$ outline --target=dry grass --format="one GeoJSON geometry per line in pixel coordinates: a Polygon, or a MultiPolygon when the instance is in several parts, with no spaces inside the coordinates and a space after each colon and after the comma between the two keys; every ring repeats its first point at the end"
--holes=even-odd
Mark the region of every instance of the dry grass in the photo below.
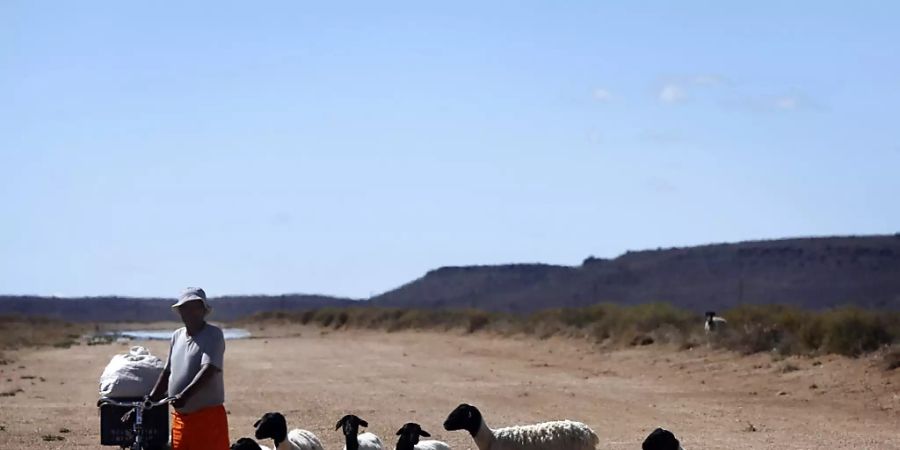
{"type": "MultiPolygon", "coordinates": [[[[634,306],[603,304],[582,308],[550,309],[526,316],[471,310],[444,310],[361,307],[326,308],[295,312],[268,312],[255,315],[240,322],[281,322],[315,325],[328,329],[367,329],[391,332],[407,330],[456,331],[467,333],[483,332],[501,335],[525,335],[546,338],[558,336],[585,339],[612,348],[658,344],[689,348],[708,343],[702,327],[702,316],[664,303],[653,303],[634,306]]],[[[775,356],[837,354],[854,357],[894,347],[885,357],[886,365],[896,367],[900,364],[900,312],[872,311],[852,307],[821,311],[812,311],[783,306],[745,306],[726,311],[723,315],[728,321],[727,326],[710,341],[710,345],[747,354],[770,352],[775,356]]],[[[91,329],[91,325],[69,323],[52,319],[14,317],[0,316],[0,365],[8,363],[1,351],[32,346],[50,346],[65,348],[80,344],[81,337],[91,329]]]]}
{"type": "Polygon", "coordinates": [[[800,354],[804,355],[827,354],[839,354],[853,357],[873,352],[900,340],[900,312],[872,311],[849,307],[817,312],[782,306],[746,306],[731,310],[724,315],[729,321],[729,327],[723,339],[723,346],[749,354],[765,351],[772,351],[783,355],[800,354]]]}
{"type": "Polygon", "coordinates": [[[10,362],[4,358],[3,350],[12,350],[25,347],[37,347],[52,346],[63,348],[79,344],[79,340],[84,333],[88,331],[88,325],[70,323],[54,319],[13,316],[0,316],[0,365],[10,362]]]}
{"type": "MultiPolygon", "coordinates": [[[[328,308],[298,312],[273,312],[257,314],[242,322],[272,321],[315,325],[332,329],[378,329],[390,332],[405,330],[460,331],[465,333],[486,332],[504,335],[522,334],[544,338],[561,336],[587,339],[613,348],[654,344],[671,344],[685,349],[707,343],[702,326],[702,316],[660,302],[628,307],[609,304],[601,304],[584,308],[554,309],[523,316],[472,310],[435,310],[362,307],[328,308]]],[[[900,341],[900,313],[846,308],[822,311],[812,311],[774,305],[737,307],[722,315],[728,320],[727,327],[712,340],[711,345],[747,354],[771,351],[775,356],[837,354],[854,357],[877,351],[900,341]]]]}

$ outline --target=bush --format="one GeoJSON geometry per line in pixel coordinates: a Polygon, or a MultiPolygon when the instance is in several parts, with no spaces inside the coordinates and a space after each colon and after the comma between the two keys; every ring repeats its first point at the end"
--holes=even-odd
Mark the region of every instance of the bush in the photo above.
{"type": "Polygon", "coordinates": [[[891,344],[894,338],[889,329],[889,323],[885,322],[884,315],[865,311],[855,308],[848,308],[825,313],[821,319],[824,323],[825,335],[823,342],[824,352],[829,353],[834,353],[851,356],[855,356],[874,351],[885,345],[891,344]]]}
{"type": "Polygon", "coordinates": [[[756,305],[735,308],[725,314],[730,323],[722,342],[725,347],[747,353],[774,351],[784,355],[830,353],[852,356],[857,356],[874,351],[899,339],[897,328],[900,323],[900,313],[867,311],[851,307],[828,310],[821,312],[806,311],[791,307],[756,305]]]}
{"type": "MultiPolygon", "coordinates": [[[[459,331],[465,333],[491,332],[505,335],[520,334],[544,338],[558,336],[583,338],[614,346],[647,345],[654,343],[674,344],[681,348],[690,348],[705,341],[701,315],[663,303],[651,303],[633,306],[601,304],[583,308],[562,308],[545,310],[526,316],[496,313],[472,309],[453,309],[435,310],[368,307],[326,308],[297,312],[261,313],[246,321],[277,320],[336,329],[375,329],[390,332],[409,330],[459,331]]],[[[780,356],[834,353],[853,357],[872,352],[900,340],[900,313],[843,308],[818,312],[777,305],[747,305],[734,308],[722,314],[729,321],[712,343],[719,347],[748,354],[768,351],[780,356]]]]}

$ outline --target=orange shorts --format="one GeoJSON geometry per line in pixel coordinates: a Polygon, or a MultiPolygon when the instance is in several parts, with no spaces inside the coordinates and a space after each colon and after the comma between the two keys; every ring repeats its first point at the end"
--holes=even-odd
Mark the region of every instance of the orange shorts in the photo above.
{"type": "Polygon", "coordinates": [[[171,450],[228,450],[230,445],[226,412],[223,404],[206,408],[187,414],[173,412],[172,435],[172,445],[171,450]]]}

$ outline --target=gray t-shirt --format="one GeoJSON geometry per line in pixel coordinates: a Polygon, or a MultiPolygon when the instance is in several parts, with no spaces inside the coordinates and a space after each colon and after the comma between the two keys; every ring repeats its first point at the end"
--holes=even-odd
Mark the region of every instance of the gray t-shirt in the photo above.
{"type": "Polygon", "coordinates": [[[170,370],[168,392],[170,396],[179,394],[193,381],[203,365],[209,364],[221,370],[214,372],[209,382],[195,391],[182,408],[176,409],[180,413],[190,413],[207,407],[220,405],[224,402],[223,364],[224,360],[225,342],[222,330],[214,325],[207,323],[195,336],[188,335],[184,327],[176,330],[172,337],[170,350],[167,365],[170,370]]]}

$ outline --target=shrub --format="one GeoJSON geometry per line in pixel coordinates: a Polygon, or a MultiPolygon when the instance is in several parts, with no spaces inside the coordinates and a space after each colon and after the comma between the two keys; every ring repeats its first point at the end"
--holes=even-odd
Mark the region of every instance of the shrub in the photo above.
{"type": "Polygon", "coordinates": [[[828,353],[834,353],[851,356],[855,356],[874,351],[885,345],[890,344],[893,339],[889,330],[889,324],[885,323],[884,316],[878,313],[868,312],[855,308],[847,308],[826,312],[820,319],[824,321],[825,337],[823,343],[824,351],[828,353]]]}
{"type": "MultiPolygon", "coordinates": [[[[614,346],[647,345],[654,343],[674,344],[681,348],[690,348],[706,341],[702,325],[702,315],[662,303],[653,303],[631,306],[604,303],[582,308],[561,308],[545,310],[526,316],[489,312],[473,309],[411,309],[358,306],[345,308],[323,308],[315,310],[258,314],[244,321],[280,320],[335,329],[375,329],[390,332],[409,330],[460,331],[466,333],[492,332],[506,335],[521,334],[544,338],[558,336],[584,338],[614,346]]],[[[900,313],[843,308],[818,312],[780,305],[745,305],[728,310],[722,315],[729,321],[712,343],[719,347],[747,354],[771,351],[775,357],[832,353],[855,357],[900,341],[900,313]]]]}

